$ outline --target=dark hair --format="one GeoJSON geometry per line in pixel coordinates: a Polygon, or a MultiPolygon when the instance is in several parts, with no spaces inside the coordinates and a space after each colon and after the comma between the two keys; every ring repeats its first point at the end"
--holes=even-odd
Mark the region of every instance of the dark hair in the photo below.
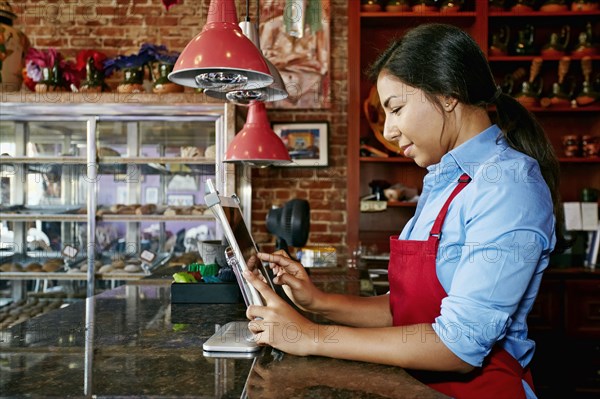
{"type": "Polygon", "coordinates": [[[452,97],[465,104],[484,108],[491,104],[496,105],[497,123],[508,143],[511,147],[537,160],[544,179],[551,193],[556,221],[556,230],[557,242],[554,253],[560,253],[570,246],[564,236],[564,220],[559,191],[559,164],[551,144],[538,122],[522,105],[509,95],[501,93],[495,82],[487,60],[478,45],[466,32],[452,25],[438,24],[422,24],[391,44],[370,67],[369,76],[375,81],[382,71],[386,71],[408,85],[422,90],[432,103],[441,106],[436,96],[447,96],[452,97]]]}

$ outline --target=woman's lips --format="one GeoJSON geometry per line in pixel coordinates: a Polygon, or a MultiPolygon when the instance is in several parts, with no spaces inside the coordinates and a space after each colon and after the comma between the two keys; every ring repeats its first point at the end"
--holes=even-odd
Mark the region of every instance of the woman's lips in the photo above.
{"type": "Polygon", "coordinates": [[[402,146],[401,148],[403,152],[404,156],[409,157],[411,157],[411,154],[410,154],[413,148],[413,144],[409,144],[409,145],[402,146]]]}

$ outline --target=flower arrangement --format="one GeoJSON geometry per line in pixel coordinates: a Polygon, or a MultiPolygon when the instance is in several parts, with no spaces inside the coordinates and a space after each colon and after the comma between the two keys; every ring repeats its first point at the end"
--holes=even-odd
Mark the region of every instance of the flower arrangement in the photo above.
{"type": "Polygon", "coordinates": [[[135,93],[144,91],[142,86],[144,74],[144,67],[148,68],[149,73],[151,80],[155,81],[156,74],[154,70],[154,65],[156,62],[174,65],[180,53],[173,52],[169,52],[165,45],[156,45],[148,43],[144,43],[137,54],[123,55],[118,55],[117,57],[105,61],[104,65],[108,75],[117,70],[122,70],[124,73],[124,81],[118,86],[117,91],[127,93],[135,93]]]}
{"type": "Polygon", "coordinates": [[[82,50],[77,53],[75,66],[81,75],[85,76],[85,80],[82,81],[79,87],[79,92],[97,92],[106,91],[108,87],[105,82],[106,72],[105,64],[107,57],[104,53],[93,50],[82,50]]]}
{"type": "Polygon", "coordinates": [[[179,56],[179,52],[169,52],[166,46],[143,43],[137,54],[121,55],[109,58],[104,53],[94,50],[82,50],[77,53],[75,60],[65,60],[60,52],[53,48],[42,50],[30,48],[26,55],[26,65],[22,73],[26,87],[33,91],[60,91],[71,90],[85,92],[100,92],[109,89],[104,80],[116,71],[123,71],[123,79],[116,91],[127,93],[135,93],[144,91],[143,84],[145,70],[147,66],[150,79],[154,82],[154,87],[158,83],[160,87],[157,92],[175,92],[182,91],[183,87],[174,84],[168,80],[167,76],[179,56]]]}
{"type": "Polygon", "coordinates": [[[25,84],[30,90],[42,92],[49,91],[64,91],[72,85],[78,85],[81,78],[80,74],[77,70],[74,62],[63,58],[60,52],[53,48],[46,50],[38,50],[32,47],[27,51],[25,59],[26,63],[25,70],[23,74],[25,84]]]}
{"type": "Polygon", "coordinates": [[[165,7],[167,11],[173,6],[179,2],[179,0],[162,0],[162,2],[165,7]]]}

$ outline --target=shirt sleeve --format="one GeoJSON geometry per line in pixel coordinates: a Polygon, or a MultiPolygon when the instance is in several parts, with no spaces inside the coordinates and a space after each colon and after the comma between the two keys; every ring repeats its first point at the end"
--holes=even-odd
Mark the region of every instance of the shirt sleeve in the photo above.
{"type": "Polygon", "coordinates": [[[461,215],[464,228],[457,243],[447,244],[460,247],[460,255],[452,259],[445,259],[438,254],[438,267],[444,267],[444,262],[456,262],[456,268],[446,298],[442,300],[440,316],[436,318],[433,327],[440,338],[449,349],[464,361],[474,366],[480,366],[496,342],[503,338],[528,290],[534,274],[548,263],[540,261],[546,258],[553,245],[552,236],[554,219],[551,197],[540,175],[537,181],[530,182],[507,178],[500,181],[480,181],[469,194],[470,199],[463,202],[461,215]]]}

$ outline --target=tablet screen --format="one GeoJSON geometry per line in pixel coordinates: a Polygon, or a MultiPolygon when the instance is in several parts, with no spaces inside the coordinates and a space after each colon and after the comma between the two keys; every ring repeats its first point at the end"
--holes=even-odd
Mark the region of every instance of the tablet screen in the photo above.
{"type": "MultiPolygon", "coordinates": [[[[243,278],[242,272],[248,269],[247,264],[251,256],[255,255],[258,251],[257,247],[243,218],[239,203],[236,197],[232,197],[220,196],[214,192],[205,197],[207,204],[210,208],[223,228],[224,234],[230,248],[226,252],[226,258],[228,263],[232,268],[236,277],[246,304],[247,305],[254,304],[263,305],[264,301],[256,289],[243,278]]],[[[265,281],[274,289],[268,273],[261,261],[257,261],[257,266],[265,281]]]]}

